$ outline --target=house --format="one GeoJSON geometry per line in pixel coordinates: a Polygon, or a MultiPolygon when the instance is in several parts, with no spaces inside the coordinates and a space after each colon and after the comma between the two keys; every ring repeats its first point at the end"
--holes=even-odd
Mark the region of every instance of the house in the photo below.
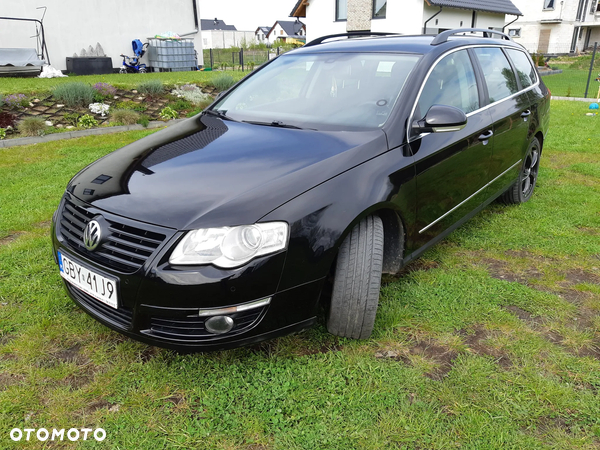
{"type": "Polygon", "coordinates": [[[563,54],[581,51],[592,48],[595,42],[600,42],[600,0],[513,0],[524,15],[508,27],[509,35],[524,46],[531,52],[539,52],[545,54],[563,54]]]}
{"type": "Polygon", "coordinates": [[[213,19],[201,19],[201,24],[203,48],[211,49],[216,48],[225,48],[241,46],[247,43],[253,43],[257,40],[255,33],[251,31],[240,31],[233,25],[228,25],[222,20],[215,18],[213,19]]]}
{"type": "MultiPolygon", "coordinates": [[[[164,0],[145,0],[141,8],[139,2],[131,2],[119,0],[104,0],[100,3],[77,0],[48,0],[43,3],[46,9],[39,9],[40,3],[36,0],[2,1],[2,17],[42,19],[48,55],[51,65],[60,70],[66,70],[66,57],[72,57],[74,53],[80,54],[82,49],[86,49],[99,43],[107,56],[111,58],[113,70],[122,66],[121,54],[133,56],[132,40],[139,39],[144,42],[155,35],[170,31],[194,41],[194,46],[199,58],[198,64],[202,65],[202,43],[199,20],[199,2],[195,0],[173,0],[166,9],[164,0]]],[[[36,36],[36,22],[8,20],[0,20],[1,48],[39,48],[36,36]]],[[[148,63],[146,55],[141,62],[148,63]]]]}
{"type": "Polygon", "coordinates": [[[256,39],[258,43],[262,43],[269,44],[270,42],[267,38],[268,33],[271,29],[271,27],[265,26],[259,26],[255,31],[255,33],[256,39]]]}
{"type": "Polygon", "coordinates": [[[298,19],[294,21],[276,21],[275,23],[267,35],[267,39],[272,43],[276,40],[279,39],[285,42],[291,42],[296,43],[301,42],[305,42],[306,38],[306,25],[298,19]]]}
{"type": "Polygon", "coordinates": [[[448,29],[467,27],[485,28],[503,30],[507,21],[507,15],[519,17],[523,13],[509,0],[341,0],[298,0],[291,13],[290,17],[303,18],[309,31],[308,41],[325,35],[358,31],[391,32],[402,34],[435,34],[448,29]]]}

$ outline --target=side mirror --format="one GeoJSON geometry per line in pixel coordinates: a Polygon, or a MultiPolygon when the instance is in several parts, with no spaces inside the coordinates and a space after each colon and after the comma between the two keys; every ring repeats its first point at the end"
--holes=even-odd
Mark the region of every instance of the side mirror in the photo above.
{"type": "Polygon", "coordinates": [[[430,108],[424,118],[421,120],[413,122],[412,128],[415,134],[437,132],[449,132],[462,130],[467,125],[467,118],[464,112],[460,109],[452,106],[442,105],[433,105],[430,108]]]}

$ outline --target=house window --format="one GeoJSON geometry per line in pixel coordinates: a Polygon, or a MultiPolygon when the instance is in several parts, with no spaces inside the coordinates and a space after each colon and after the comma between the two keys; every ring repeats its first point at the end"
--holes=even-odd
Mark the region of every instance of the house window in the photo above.
{"type": "Polygon", "coordinates": [[[347,0],[336,0],[336,21],[342,21],[347,20],[347,0]]]}
{"type": "Polygon", "coordinates": [[[592,0],[591,3],[590,10],[590,14],[595,14],[596,12],[600,12],[600,1],[596,1],[592,0]]]}
{"type": "Polygon", "coordinates": [[[544,10],[553,10],[555,7],[555,0],[544,0],[544,10]]]}
{"type": "Polygon", "coordinates": [[[519,28],[515,29],[509,29],[508,31],[508,35],[511,37],[520,37],[521,35],[521,29],[519,28]]]}
{"type": "Polygon", "coordinates": [[[387,0],[373,0],[373,18],[385,18],[386,16],[386,12],[387,0]]]}
{"type": "Polygon", "coordinates": [[[280,35],[283,35],[284,33],[284,31],[282,30],[280,30],[280,35]]]}

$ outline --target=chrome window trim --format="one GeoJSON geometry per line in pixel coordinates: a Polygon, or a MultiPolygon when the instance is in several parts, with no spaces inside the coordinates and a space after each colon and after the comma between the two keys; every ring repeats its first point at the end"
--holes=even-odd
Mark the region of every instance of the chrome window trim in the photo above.
{"type": "MultiPolygon", "coordinates": [[[[432,72],[441,60],[447,56],[455,52],[472,48],[489,48],[512,49],[525,53],[531,65],[531,60],[527,52],[521,49],[510,46],[493,44],[486,45],[482,44],[476,44],[453,49],[439,56],[432,65],[424,79],[419,90],[411,111],[410,118],[408,122],[407,133],[407,143],[411,143],[431,133],[422,133],[411,139],[410,135],[411,125],[413,123],[416,107],[426,83],[432,72]]],[[[536,78],[536,82],[530,86],[510,96],[489,104],[465,115],[468,118],[475,114],[477,114],[505,101],[509,100],[528,91],[538,87],[540,83],[540,78],[537,70],[535,70],[536,78]]]]}
{"type": "Polygon", "coordinates": [[[509,168],[474,193],[454,207],[445,213],[437,219],[419,231],[419,235],[425,231],[438,222],[454,211],[468,201],[476,195],[496,181],[523,161],[521,159],[518,161],[509,168]]]}

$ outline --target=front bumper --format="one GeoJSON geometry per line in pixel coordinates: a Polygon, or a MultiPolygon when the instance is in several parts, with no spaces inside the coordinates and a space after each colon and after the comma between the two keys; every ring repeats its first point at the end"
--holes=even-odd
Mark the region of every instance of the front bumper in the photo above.
{"type": "Polygon", "coordinates": [[[172,267],[167,260],[171,250],[184,233],[142,224],[93,208],[67,193],[53,219],[52,236],[54,257],[59,250],[90,270],[118,279],[118,309],[107,306],[63,279],[67,293],[84,311],[105,325],[125,335],[152,345],[183,351],[208,351],[239,347],[301,330],[312,325],[315,321],[323,279],[279,291],[278,287],[286,256],[285,252],[257,259],[238,269],[224,270],[212,266],[172,267]],[[82,220],[85,212],[90,218],[100,214],[118,229],[122,223],[126,233],[136,232],[137,227],[152,228],[153,238],[160,234],[166,236],[144,261],[136,260],[137,268],[109,261],[110,267],[105,261],[114,254],[92,254],[78,244],[77,216],[82,220]],[[223,309],[268,298],[270,302],[259,307],[227,314],[234,322],[234,327],[226,333],[214,334],[206,331],[205,322],[210,316],[198,314],[200,310],[216,308],[223,309]]]}

